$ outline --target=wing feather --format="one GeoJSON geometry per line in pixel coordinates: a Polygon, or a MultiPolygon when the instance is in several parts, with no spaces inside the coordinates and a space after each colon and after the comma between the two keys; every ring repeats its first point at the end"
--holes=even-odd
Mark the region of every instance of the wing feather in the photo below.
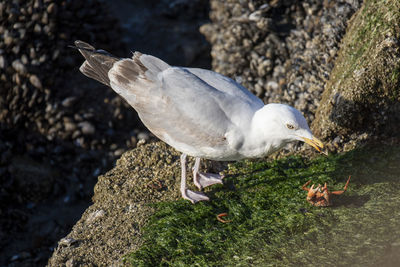
{"type": "Polygon", "coordinates": [[[244,87],[240,84],[230,78],[210,70],[203,69],[197,68],[184,68],[186,69],[218,90],[242,99],[244,101],[250,102],[254,108],[260,108],[264,106],[264,102],[256,96],[250,92],[244,87]]]}
{"type": "Polygon", "coordinates": [[[133,69],[129,66],[135,60],[125,59],[116,63],[109,73],[112,88],[126,98],[131,105],[136,109],[142,121],[150,131],[162,140],[179,150],[190,155],[205,155],[207,151],[222,147],[228,147],[226,134],[233,131],[237,134],[248,126],[255,111],[254,100],[248,97],[241,91],[235,93],[234,88],[229,91],[219,90],[200,78],[185,68],[165,66],[159,59],[149,57],[142,61],[142,55],[140,59],[144,67],[139,75],[129,75],[128,69],[133,69]]]}

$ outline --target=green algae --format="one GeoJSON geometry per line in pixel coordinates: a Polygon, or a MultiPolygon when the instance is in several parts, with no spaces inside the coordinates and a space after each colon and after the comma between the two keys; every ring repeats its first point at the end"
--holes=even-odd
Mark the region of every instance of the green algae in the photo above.
{"type": "Polygon", "coordinates": [[[125,264],[133,266],[281,266],[307,265],[340,266],[344,265],[361,266],[372,266],[378,264],[385,266],[394,266],[400,262],[400,148],[385,147],[381,148],[366,148],[349,152],[345,154],[319,158],[309,161],[301,157],[291,157],[271,162],[240,162],[230,166],[225,179],[225,184],[216,186],[206,192],[213,201],[193,205],[184,200],[164,202],[155,205],[156,211],[143,231],[144,243],[139,249],[125,257],[125,264]],[[315,183],[328,183],[330,189],[340,190],[350,174],[352,176],[348,191],[344,194],[335,198],[332,207],[324,208],[313,207],[306,200],[306,194],[300,187],[310,179],[315,183]],[[216,215],[227,211],[230,223],[221,223],[216,219],[216,215]]]}

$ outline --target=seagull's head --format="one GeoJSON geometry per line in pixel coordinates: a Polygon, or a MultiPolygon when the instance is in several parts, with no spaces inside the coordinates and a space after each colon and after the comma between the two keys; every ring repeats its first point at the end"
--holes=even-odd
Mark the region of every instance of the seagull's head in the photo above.
{"type": "Polygon", "coordinates": [[[268,125],[270,133],[276,137],[280,137],[283,143],[287,143],[298,140],[298,141],[302,141],[310,145],[320,152],[324,146],[322,142],[317,138],[313,135],[303,115],[296,109],[290,106],[282,104],[267,104],[262,109],[263,116],[266,120],[264,123],[268,125]]]}

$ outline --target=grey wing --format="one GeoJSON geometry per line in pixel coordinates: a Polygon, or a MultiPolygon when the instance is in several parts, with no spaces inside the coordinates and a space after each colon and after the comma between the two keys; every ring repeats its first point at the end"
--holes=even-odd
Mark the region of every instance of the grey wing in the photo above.
{"type": "Polygon", "coordinates": [[[235,123],[236,117],[239,116],[240,110],[245,109],[244,115],[251,112],[247,108],[247,104],[243,103],[240,99],[232,97],[217,90],[190,72],[182,68],[174,68],[165,69],[159,77],[161,84],[160,91],[152,94],[156,101],[138,111],[142,120],[149,129],[161,139],[175,147],[188,145],[202,148],[211,147],[226,146],[226,141],[225,134],[229,131],[237,127],[235,123]]]}
{"type": "Polygon", "coordinates": [[[200,78],[215,88],[221,91],[234,96],[239,97],[244,101],[248,101],[250,103],[255,107],[260,108],[264,106],[264,104],[261,99],[260,99],[249,91],[244,87],[235,81],[230,78],[210,70],[203,69],[197,68],[184,68],[186,69],[200,78]]]}
{"type": "Polygon", "coordinates": [[[129,102],[137,111],[142,121],[150,131],[162,140],[181,151],[189,153],[190,148],[201,148],[227,146],[227,142],[225,136],[228,131],[234,131],[237,135],[241,135],[241,130],[247,126],[242,124],[250,122],[255,110],[259,106],[245,98],[219,90],[215,88],[185,68],[171,67],[159,59],[149,56],[135,53],[132,59],[124,59],[116,62],[108,74],[112,88],[129,102]]]}

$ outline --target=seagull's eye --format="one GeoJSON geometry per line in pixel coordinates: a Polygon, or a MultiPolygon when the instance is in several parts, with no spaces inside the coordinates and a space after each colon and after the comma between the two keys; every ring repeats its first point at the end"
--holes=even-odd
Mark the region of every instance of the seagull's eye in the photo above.
{"type": "Polygon", "coordinates": [[[295,125],[294,127],[293,125],[288,123],[287,125],[286,123],[287,128],[291,130],[295,129],[295,125]]]}

